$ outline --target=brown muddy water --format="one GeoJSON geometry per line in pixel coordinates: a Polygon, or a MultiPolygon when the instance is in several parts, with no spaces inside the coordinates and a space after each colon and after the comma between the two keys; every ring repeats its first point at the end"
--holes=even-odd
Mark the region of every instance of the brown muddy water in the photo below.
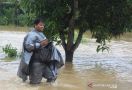
{"type": "MultiPolygon", "coordinates": [[[[6,56],[2,51],[2,47],[10,43],[15,47],[17,48],[19,53],[21,51],[23,38],[26,34],[26,32],[20,32],[0,31],[0,90],[132,90],[132,34],[122,37],[121,36],[122,40],[115,40],[110,43],[109,44],[110,49],[109,53],[107,52],[103,52],[97,53],[96,50],[97,44],[94,39],[90,39],[89,38],[88,43],[82,44],[79,47],[75,52],[73,64],[69,63],[66,63],[64,67],[60,69],[58,78],[55,83],[51,84],[47,84],[45,79],[43,79],[41,84],[39,85],[34,86],[30,85],[28,80],[25,84],[18,78],[16,74],[18,67],[20,59],[17,59],[9,62],[8,60],[4,59],[2,59],[6,56]]],[[[62,47],[61,46],[57,46],[57,47],[61,52],[64,58],[64,52],[62,47]]]]}

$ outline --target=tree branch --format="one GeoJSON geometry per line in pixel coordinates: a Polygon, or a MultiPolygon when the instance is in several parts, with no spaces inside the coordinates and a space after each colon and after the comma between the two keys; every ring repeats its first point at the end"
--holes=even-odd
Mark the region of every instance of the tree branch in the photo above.
{"type": "Polygon", "coordinates": [[[68,35],[67,44],[67,48],[68,50],[72,49],[73,44],[74,45],[73,41],[74,43],[74,33],[75,25],[75,21],[77,16],[78,8],[78,0],[73,0],[74,4],[73,2],[73,7],[71,12],[72,14],[71,18],[69,22],[69,26],[68,35]]]}
{"type": "Polygon", "coordinates": [[[62,45],[65,50],[66,50],[66,45],[64,32],[63,30],[59,30],[60,39],[62,40],[62,45]]]}
{"type": "Polygon", "coordinates": [[[79,31],[79,33],[75,43],[72,48],[72,51],[75,51],[78,47],[81,42],[84,32],[81,28],[79,31]]]}

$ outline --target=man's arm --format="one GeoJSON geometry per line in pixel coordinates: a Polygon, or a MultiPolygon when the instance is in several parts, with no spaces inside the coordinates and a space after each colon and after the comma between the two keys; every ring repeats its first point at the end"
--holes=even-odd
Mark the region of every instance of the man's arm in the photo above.
{"type": "Polygon", "coordinates": [[[40,42],[36,42],[35,36],[31,35],[27,35],[27,36],[24,41],[25,42],[24,45],[27,51],[31,52],[32,51],[41,47],[42,46],[46,46],[48,43],[48,39],[46,39],[40,42]]]}
{"type": "Polygon", "coordinates": [[[29,34],[29,35],[26,36],[24,40],[24,48],[28,51],[30,52],[36,49],[40,48],[40,43],[36,41],[35,36],[29,34]]]}

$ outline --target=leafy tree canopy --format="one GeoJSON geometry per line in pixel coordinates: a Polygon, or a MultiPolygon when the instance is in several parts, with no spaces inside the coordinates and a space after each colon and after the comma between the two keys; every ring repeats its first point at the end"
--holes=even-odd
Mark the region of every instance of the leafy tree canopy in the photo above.
{"type": "Polygon", "coordinates": [[[98,47],[97,51],[104,48],[106,39],[107,40],[109,40],[113,37],[116,37],[122,34],[131,30],[132,22],[132,1],[130,0],[22,0],[22,4],[23,4],[25,8],[28,13],[36,13],[34,14],[38,17],[41,17],[45,19],[45,23],[47,24],[46,32],[47,29],[49,37],[54,37],[51,39],[54,39],[59,36],[62,41],[62,44],[66,52],[68,50],[74,52],[75,50],[78,46],[81,40],[83,33],[88,30],[91,31],[93,37],[97,39],[96,41],[102,44],[98,47]],[[78,37],[76,41],[74,43],[74,31],[75,29],[79,30],[78,37]]]}

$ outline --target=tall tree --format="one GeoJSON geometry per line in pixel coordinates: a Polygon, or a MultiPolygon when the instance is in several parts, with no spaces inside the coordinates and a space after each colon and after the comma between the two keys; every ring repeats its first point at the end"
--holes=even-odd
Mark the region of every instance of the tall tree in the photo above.
{"type": "Polygon", "coordinates": [[[100,43],[100,46],[98,46],[97,51],[101,49],[108,48],[104,46],[106,45],[105,40],[110,40],[113,36],[117,36],[122,34],[127,31],[131,29],[132,15],[131,11],[132,9],[132,5],[131,0],[22,0],[22,4],[23,4],[27,12],[31,13],[35,13],[37,17],[41,17],[45,19],[45,22],[47,26],[45,31],[48,31],[48,34],[50,38],[55,40],[59,37],[61,39],[62,45],[65,51],[66,61],[71,62],[73,61],[73,58],[74,52],[78,47],[82,39],[84,32],[87,30],[91,31],[93,37],[97,39],[96,41],[100,43]],[[78,35],[75,41],[75,38],[74,34],[75,30],[78,30],[78,35]]]}

